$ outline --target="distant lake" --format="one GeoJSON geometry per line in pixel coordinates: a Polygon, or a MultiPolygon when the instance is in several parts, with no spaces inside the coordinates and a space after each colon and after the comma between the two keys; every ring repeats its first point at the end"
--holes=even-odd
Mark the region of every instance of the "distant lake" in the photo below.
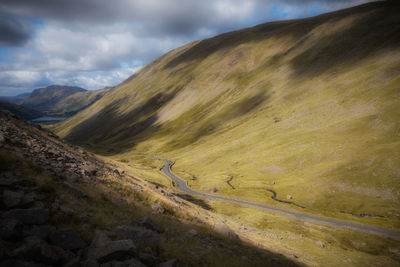
{"type": "Polygon", "coordinates": [[[55,122],[60,121],[66,119],[66,117],[41,117],[31,120],[33,122],[55,122]]]}

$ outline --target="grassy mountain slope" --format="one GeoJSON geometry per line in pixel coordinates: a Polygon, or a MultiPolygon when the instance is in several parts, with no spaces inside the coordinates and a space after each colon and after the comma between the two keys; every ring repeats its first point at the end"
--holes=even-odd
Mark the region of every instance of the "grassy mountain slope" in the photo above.
{"type": "MultiPolygon", "coordinates": [[[[400,228],[400,33],[400,4],[395,1],[382,1],[305,19],[268,23],[195,42],[174,50],[152,62],[91,106],[69,119],[55,126],[56,133],[70,141],[91,147],[94,151],[127,161],[138,153],[155,154],[175,160],[175,172],[185,178],[194,189],[284,206],[290,208],[400,228]],[[292,201],[306,208],[273,201],[268,190],[275,190],[279,198],[292,201]],[[231,176],[235,190],[227,183],[231,176]]],[[[239,209],[228,211],[232,217],[240,213],[239,209]]]]}
{"type": "Polygon", "coordinates": [[[50,108],[48,112],[58,114],[63,114],[69,116],[74,114],[86,108],[91,105],[102,97],[110,88],[104,88],[104,89],[92,91],[77,92],[66,97],[57,102],[54,106],[50,108]]]}
{"type": "MultiPolygon", "coordinates": [[[[91,153],[63,142],[52,133],[43,129],[39,125],[26,122],[0,109],[0,218],[1,222],[0,243],[1,247],[0,266],[84,266],[88,265],[133,266],[303,266],[302,260],[290,259],[277,249],[273,251],[256,247],[243,236],[238,240],[229,226],[230,222],[172,194],[168,189],[162,189],[130,175],[108,160],[104,161],[91,153]],[[120,263],[129,259],[140,261],[132,264],[120,263]],[[179,259],[175,261],[164,263],[172,259],[179,259]]],[[[394,262],[389,257],[384,262],[394,262]]]]}
{"type": "Polygon", "coordinates": [[[41,111],[48,116],[70,116],[89,106],[103,96],[108,89],[107,88],[100,90],[92,91],[88,91],[82,88],[56,85],[52,85],[47,87],[35,89],[28,97],[19,102],[23,106],[41,111]]]}

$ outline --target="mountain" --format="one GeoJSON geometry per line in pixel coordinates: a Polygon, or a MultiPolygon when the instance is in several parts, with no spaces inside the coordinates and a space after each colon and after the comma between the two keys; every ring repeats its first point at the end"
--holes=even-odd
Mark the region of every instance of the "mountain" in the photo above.
{"type": "Polygon", "coordinates": [[[90,107],[53,128],[62,137],[76,144],[96,144],[94,150],[100,153],[117,156],[122,151],[158,154],[176,161],[174,167],[187,173],[186,178],[190,181],[190,174],[201,178],[191,182],[193,188],[205,192],[216,190],[222,195],[230,195],[264,203],[273,203],[267,190],[273,190],[285,198],[291,199],[311,212],[366,221],[378,221],[384,225],[399,227],[400,207],[399,155],[400,147],[399,133],[400,35],[400,4],[395,1],[380,1],[306,19],[272,22],[194,42],[174,50],[157,59],[132,76],[90,107]],[[238,189],[234,190],[225,182],[232,174],[233,182],[238,189]]]}
{"type": "Polygon", "coordinates": [[[76,92],[58,100],[54,102],[50,105],[43,109],[46,114],[53,115],[70,116],[86,108],[94,103],[102,97],[110,88],[104,88],[104,89],[88,91],[82,91],[76,92]]]}
{"type": "Polygon", "coordinates": [[[85,92],[88,90],[78,87],[65,86],[57,85],[53,85],[42,88],[39,88],[34,90],[28,97],[22,100],[19,104],[28,107],[43,111],[46,110],[50,110],[54,108],[57,104],[57,103],[65,98],[78,92],[85,92]]]}
{"type": "Polygon", "coordinates": [[[29,97],[30,93],[23,93],[15,96],[9,97],[4,96],[0,96],[0,100],[1,100],[13,103],[17,103],[28,97],[29,97]]]}
{"type": "Polygon", "coordinates": [[[7,110],[19,117],[28,120],[30,120],[41,117],[44,115],[39,111],[32,109],[13,103],[6,101],[0,100],[0,108],[3,109],[7,110]]]}
{"type": "Polygon", "coordinates": [[[26,108],[36,110],[40,112],[45,116],[66,117],[70,116],[89,106],[102,97],[110,88],[106,88],[99,90],[88,91],[84,88],[56,85],[52,85],[47,87],[35,89],[28,96],[24,95],[20,95],[12,98],[3,98],[7,101],[16,103],[26,108]]]}
{"type": "MultiPolygon", "coordinates": [[[[309,18],[268,23],[193,42],[163,55],[120,84],[91,106],[52,128],[60,137],[98,153],[143,169],[150,164],[149,155],[171,160],[175,173],[185,179],[192,190],[294,210],[391,228],[400,229],[400,108],[400,15],[399,1],[379,1],[309,18]]],[[[273,229],[312,235],[314,230],[304,230],[302,221],[279,220],[272,216],[233,205],[210,201],[212,208],[245,224],[256,225],[265,232],[273,229]]],[[[316,234],[325,238],[336,249],[349,240],[316,234]]],[[[367,264],[368,247],[374,245],[370,239],[363,249],[359,242],[352,249],[365,252],[362,265],[367,264]]],[[[309,254],[330,257],[310,246],[309,254]]],[[[352,232],[347,238],[353,238],[357,234],[352,232]]],[[[347,252],[338,249],[336,255],[347,252]]],[[[374,250],[375,255],[382,255],[380,251],[374,250]]],[[[305,245],[297,243],[297,249],[305,245]]]]}
{"type": "Polygon", "coordinates": [[[1,224],[0,239],[1,244],[0,265],[6,266],[108,266],[247,266],[250,261],[252,266],[278,265],[289,266],[301,266],[297,263],[278,253],[264,249],[256,248],[252,244],[230,238],[227,233],[232,232],[225,222],[216,227],[213,223],[222,221],[221,216],[211,214],[195,205],[174,195],[167,189],[162,189],[128,174],[113,163],[99,158],[91,153],[65,143],[52,133],[36,124],[32,124],[17,118],[0,109],[0,190],[1,194],[0,217],[1,224]]]}

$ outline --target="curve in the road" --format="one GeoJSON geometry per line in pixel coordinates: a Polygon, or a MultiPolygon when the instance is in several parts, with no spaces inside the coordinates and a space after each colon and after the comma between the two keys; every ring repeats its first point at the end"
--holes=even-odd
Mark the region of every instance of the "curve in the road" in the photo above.
{"type": "Polygon", "coordinates": [[[372,226],[359,223],[352,222],[335,219],[323,216],[319,216],[297,212],[286,210],[282,208],[275,207],[243,200],[239,200],[221,196],[209,194],[204,193],[192,190],[185,181],[172,173],[171,168],[174,163],[173,161],[152,157],[154,159],[164,161],[166,164],[162,168],[165,175],[166,175],[176,183],[181,190],[190,195],[203,197],[207,199],[224,201],[229,202],[240,205],[245,206],[251,207],[276,213],[282,214],[286,216],[294,217],[301,220],[310,221],[319,224],[323,224],[337,227],[341,227],[372,233],[381,236],[388,237],[394,239],[400,240],[400,233],[387,230],[372,226]]]}

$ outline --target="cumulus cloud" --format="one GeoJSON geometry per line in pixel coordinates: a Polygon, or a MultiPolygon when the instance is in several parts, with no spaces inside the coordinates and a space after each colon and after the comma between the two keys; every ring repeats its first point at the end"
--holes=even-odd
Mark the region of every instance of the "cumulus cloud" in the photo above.
{"type": "Polygon", "coordinates": [[[284,19],[308,16],[365,2],[369,0],[249,0],[245,1],[237,0],[145,0],[56,0],[0,0],[0,95],[17,93],[53,83],[79,86],[89,89],[95,89],[118,84],[143,65],[170,50],[193,40],[205,38],[224,32],[278,19],[284,19]]]}

